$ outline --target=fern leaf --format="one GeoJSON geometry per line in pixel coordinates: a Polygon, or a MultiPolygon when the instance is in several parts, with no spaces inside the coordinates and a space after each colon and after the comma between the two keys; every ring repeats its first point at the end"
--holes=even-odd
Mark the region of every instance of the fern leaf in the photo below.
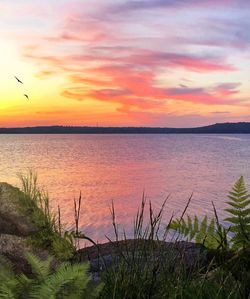
{"type": "Polygon", "coordinates": [[[195,216],[193,222],[189,215],[186,222],[184,219],[179,220],[177,219],[172,221],[170,225],[170,228],[176,231],[180,234],[187,238],[191,242],[194,238],[197,243],[203,243],[206,247],[213,248],[215,249],[219,247],[220,241],[219,235],[216,229],[215,228],[215,219],[212,219],[209,224],[207,216],[204,217],[200,225],[197,216],[195,216]]]}
{"type": "Polygon", "coordinates": [[[207,235],[207,216],[205,216],[202,221],[199,232],[198,233],[196,236],[196,242],[199,243],[204,243],[204,241],[207,235]]]}
{"type": "Polygon", "coordinates": [[[72,265],[65,263],[58,268],[56,272],[48,277],[43,283],[33,290],[31,294],[32,298],[46,299],[51,298],[56,298],[56,295],[60,294],[60,298],[68,298],[74,294],[74,297],[70,298],[80,298],[84,289],[86,289],[88,283],[90,279],[87,274],[88,264],[80,264],[72,265]]]}
{"type": "Polygon", "coordinates": [[[11,289],[7,284],[1,284],[0,287],[0,298],[3,299],[16,299],[16,297],[12,290],[11,289]]]}
{"type": "Polygon", "coordinates": [[[195,216],[194,223],[194,233],[196,234],[198,232],[199,228],[199,223],[198,218],[199,217],[195,216]]]}
{"type": "Polygon", "coordinates": [[[226,202],[227,204],[237,209],[238,207],[242,208],[242,209],[246,207],[250,204],[250,200],[246,200],[240,203],[238,202],[239,203],[230,202],[226,202]]]}
{"type": "Polygon", "coordinates": [[[246,189],[243,177],[241,176],[239,180],[235,184],[230,192],[228,197],[230,201],[227,202],[228,205],[232,207],[225,209],[229,214],[230,216],[224,219],[226,221],[230,223],[230,231],[234,233],[234,235],[232,238],[233,248],[244,248],[250,244],[250,205],[250,195],[246,189]]]}
{"type": "Polygon", "coordinates": [[[40,260],[39,258],[34,255],[30,253],[29,253],[25,255],[28,262],[31,266],[33,274],[35,274],[37,278],[37,279],[42,280],[49,275],[50,271],[50,266],[52,259],[51,257],[44,261],[40,260]]]}

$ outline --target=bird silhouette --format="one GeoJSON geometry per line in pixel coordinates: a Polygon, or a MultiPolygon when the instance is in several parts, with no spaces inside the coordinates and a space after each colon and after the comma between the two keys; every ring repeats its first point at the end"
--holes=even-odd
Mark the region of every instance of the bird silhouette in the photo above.
{"type": "Polygon", "coordinates": [[[23,95],[29,100],[29,96],[26,94],[23,95]]]}
{"type": "Polygon", "coordinates": [[[15,76],[14,76],[17,81],[22,84],[24,83],[20,80],[20,79],[15,76]]]}

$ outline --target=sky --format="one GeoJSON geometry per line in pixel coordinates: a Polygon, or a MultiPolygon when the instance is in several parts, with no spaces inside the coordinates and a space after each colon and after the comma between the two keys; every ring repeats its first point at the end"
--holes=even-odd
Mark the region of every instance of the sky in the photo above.
{"type": "Polygon", "coordinates": [[[242,0],[85,0],[78,1],[68,0],[0,0],[0,81],[0,127],[34,126],[43,125],[133,126],[193,127],[219,122],[250,121],[250,1],[242,0]],[[24,84],[18,83],[13,76],[20,78],[24,84]],[[29,94],[30,100],[25,99],[24,94],[29,94]]]}

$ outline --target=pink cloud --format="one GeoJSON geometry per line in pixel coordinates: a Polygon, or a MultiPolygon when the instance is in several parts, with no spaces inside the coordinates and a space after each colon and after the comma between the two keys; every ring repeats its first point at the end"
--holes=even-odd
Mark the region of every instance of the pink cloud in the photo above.
{"type": "MultiPolygon", "coordinates": [[[[84,4],[77,1],[76,5],[68,6],[68,10],[63,10],[63,17],[58,27],[53,31],[34,40],[35,47],[27,47],[24,54],[26,58],[31,59],[37,63],[42,70],[36,74],[40,78],[46,78],[62,72],[63,76],[69,78],[69,84],[60,91],[63,96],[80,101],[91,98],[95,100],[117,104],[117,111],[128,114],[132,111],[168,111],[168,101],[188,102],[193,104],[214,105],[240,105],[242,100],[238,93],[238,86],[228,83],[205,88],[201,87],[195,88],[176,82],[176,86],[160,86],[156,80],[163,67],[165,71],[178,73],[183,72],[181,76],[188,77],[191,73],[207,74],[218,73],[223,74],[236,72],[239,68],[228,62],[227,55],[219,54],[209,51],[202,51],[196,52],[192,49],[184,46],[188,39],[192,45],[192,36],[186,39],[180,38],[183,42],[183,46],[174,51],[164,46],[160,48],[153,45],[153,35],[151,45],[147,47],[142,27],[136,28],[138,36],[138,42],[135,34],[133,35],[131,23],[128,27],[124,26],[124,22],[116,22],[110,18],[110,23],[107,19],[89,14],[83,10],[84,4]],[[157,49],[167,49],[161,52],[157,49]]],[[[165,37],[161,33],[166,31],[159,29],[159,35],[163,42],[165,37]]],[[[157,4],[150,1],[141,1],[147,5],[157,4]]],[[[157,1],[160,7],[165,5],[166,1],[157,1]]],[[[175,5],[176,2],[171,0],[168,5],[175,5]]],[[[211,44],[217,41],[211,40],[211,44]]],[[[176,41],[171,38],[172,43],[176,41]]],[[[193,87],[196,82],[192,82],[193,87]]]]}
{"type": "Polygon", "coordinates": [[[116,65],[132,65],[135,67],[142,67],[150,69],[154,68],[155,69],[164,67],[171,69],[177,69],[181,68],[188,71],[201,73],[222,72],[232,72],[238,69],[234,66],[223,61],[222,57],[206,57],[184,54],[177,54],[164,52],[130,49],[130,54],[128,49],[124,50],[119,48],[111,47],[113,48],[106,48],[106,53],[104,50],[88,49],[88,54],[63,55],[59,52],[57,56],[49,55],[46,56],[34,53],[31,49],[26,50],[25,56],[41,62],[43,61],[57,67],[63,67],[67,69],[74,69],[75,66],[79,67],[80,66],[87,67],[91,62],[96,62],[116,67],[116,65]]]}
{"type": "Polygon", "coordinates": [[[182,68],[186,69],[190,71],[207,73],[212,72],[226,72],[235,71],[236,67],[233,66],[222,61],[221,57],[211,57],[183,54],[179,54],[163,52],[154,52],[144,51],[146,52],[136,55],[132,55],[129,60],[132,62],[143,65],[156,66],[164,66],[174,68],[182,68]]]}
{"type": "Polygon", "coordinates": [[[241,84],[242,83],[237,82],[235,83],[222,83],[215,86],[213,90],[214,90],[214,92],[218,94],[218,95],[222,97],[227,96],[234,95],[238,93],[239,93],[238,87],[239,88],[241,84]]]}
{"type": "Polygon", "coordinates": [[[129,65],[115,66],[110,65],[90,69],[89,74],[96,78],[104,78],[108,80],[104,81],[85,81],[85,79],[80,77],[73,77],[74,83],[78,85],[78,87],[73,87],[68,89],[63,92],[63,96],[82,101],[86,98],[90,98],[101,101],[105,101],[120,104],[119,111],[130,111],[134,108],[143,110],[158,109],[166,109],[168,100],[172,100],[188,102],[196,104],[215,105],[233,105],[241,103],[241,99],[235,98],[231,98],[233,91],[227,93],[222,91],[229,90],[235,88],[237,84],[231,83],[218,85],[216,88],[191,88],[184,86],[174,88],[168,87],[157,87],[155,81],[155,75],[153,71],[138,71],[129,65]],[[81,85],[87,82],[95,83],[92,88],[85,88],[81,85]],[[105,88],[99,86],[105,84],[105,88]]]}

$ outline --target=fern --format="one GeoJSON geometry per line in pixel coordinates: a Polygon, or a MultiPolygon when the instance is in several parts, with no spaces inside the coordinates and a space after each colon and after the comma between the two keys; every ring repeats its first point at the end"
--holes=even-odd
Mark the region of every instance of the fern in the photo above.
{"type": "Polygon", "coordinates": [[[216,249],[220,247],[221,245],[221,239],[217,229],[215,225],[215,221],[214,217],[208,224],[208,219],[206,215],[201,222],[200,224],[197,216],[194,217],[193,221],[190,216],[187,216],[187,221],[182,218],[180,220],[176,219],[171,222],[169,228],[174,230],[178,233],[184,236],[189,241],[194,241],[197,243],[203,244],[205,246],[209,248],[216,249]]]}
{"type": "Polygon", "coordinates": [[[51,261],[52,263],[52,259],[50,256],[47,260],[43,261],[39,259],[39,258],[32,254],[27,254],[26,256],[27,260],[30,265],[32,269],[32,273],[36,276],[37,279],[42,280],[49,275],[51,271],[50,267],[51,261]]]}
{"type": "Polygon", "coordinates": [[[61,298],[69,298],[69,296],[74,294],[74,298],[80,298],[80,296],[83,292],[89,282],[90,278],[88,277],[86,273],[88,265],[84,264],[80,264],[72,265],[65,263],[59,267],[55,273],[49,276],[39,285],[34,288],[31,293],[31,297],[34,298],[44,299],[51,298],[56,298],[57,294],[61,298]]]}
{"type": "Polygon", "coordinates": [[[18,282],[17,282],[13,271],[13,267],[12,265],[5,257],[1,256],[0,257],[0,298],[5,299],[3,298],[14,299],[16,298],[14,293],[13,291],[17,286],[18,282]]]}
{"type": "Polygon", "coordinates": [[[215,208],[214,209],[216,220],[212,219],[208,225],[208,221],[207,216],[204,217],[200,225],[196,215],[193,221],[188,215],[186,221],[183,218],[174,220],[171,222],[169,227],[185,237],[190,241],[195,240],[196,243],[201,243],[206,247],[212,249],[217,249],[221,248],[228,249],[229,245],[235,250],[248,247],[250,243],[250,195],[246,189],[243,177],[241,176],[229,193],[229,201],[225,202],[231,207],[224,209],[231,215],[223,220],[226,221],[230,224],[229,228],[227,229],[220,225],[215,208]],[[233,233],[232,239],[228,243],[228,232],[233,233]]]}
{"type": "Polygon", "coordinates": [[[0,255],[0,263],[1,267],[0,276],[0,281],[12,279],[14,277],[13,270],[13,266],[11,262],[6,258],[5,257],[0,255]]]}
{"type": "Polygon", "coordinates": [[[248,246],[250,242],[250,195],[246,189],[243,177],[241,176],[239,180],[235,184],[233,188],[229,193],[228,199],[231,200],[226,203],[231,207],[224,210],[230,214],[230,217],[228,217],[224,220],[230,223],[230,230],[233,234],[232,241],[234,249],[244,248],[248,246]]]}
{"type": "Polygon", "coordinates": [[[0,258],[0,278],[2,278],[0,284],[0,299],[18,299],[30,298],[35,299],[48,299],[50,298],[59,299],[95,298],[96,298],[101,290],[102,285],[91,288],[90,283],[90,278],[88,272],[88,264],[84,263],[78,264],[63,263],[52,273],[50,265],[53,258],[48,258],[47,260],[43,261],[32,254],[27,254],[27,260],[31,267],[32,271],[32,276],[28,278],[25,274],[15,275],[9,262],[6,259],[0,258]]]}

